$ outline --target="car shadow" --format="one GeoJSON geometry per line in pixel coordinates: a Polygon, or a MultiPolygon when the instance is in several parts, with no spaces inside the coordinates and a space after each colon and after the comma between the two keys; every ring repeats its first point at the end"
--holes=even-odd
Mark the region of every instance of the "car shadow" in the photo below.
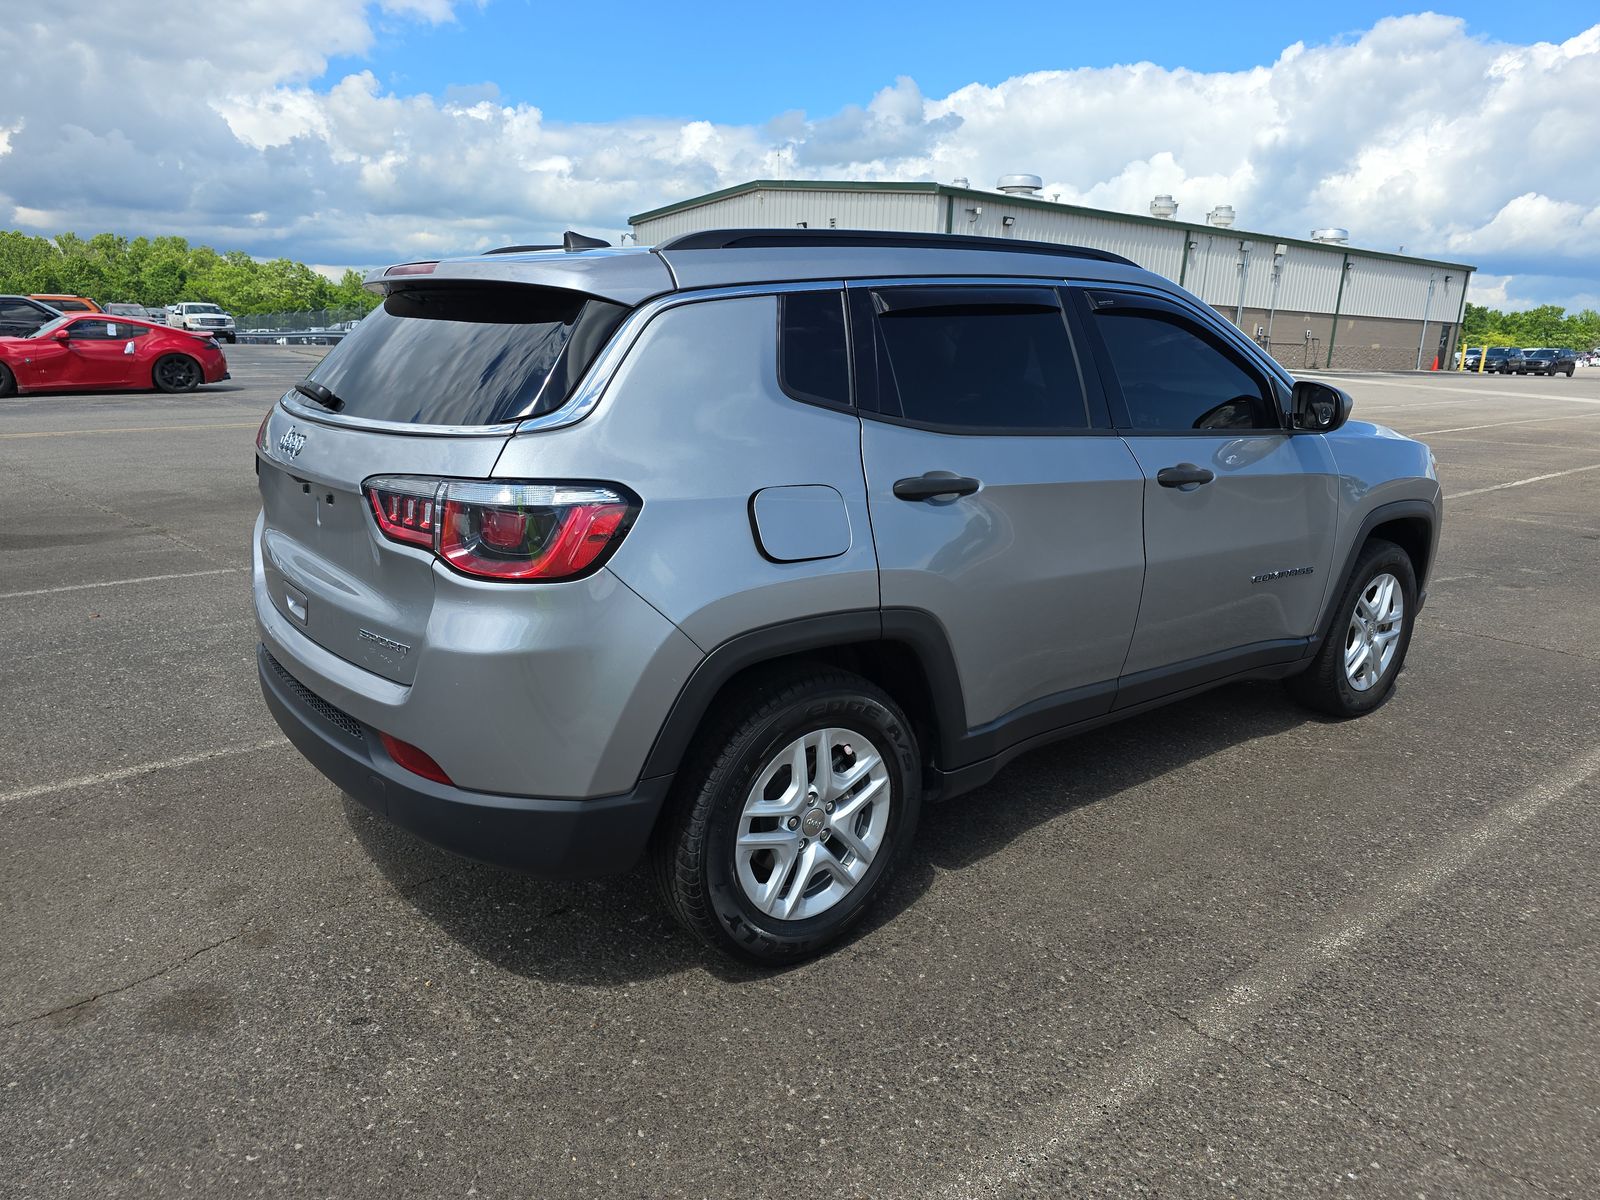
{"type": "MultiPolygon", "coordinates": [[[[478,864],[438,850],[344,798],[346,820],[370,857],[412,908],[470,951],[500,969],[529,978],[583,986],[624,986],[698,966],[730,984],[770,979],[774,971],[738,964],[701,946],[666,914],[645,871],[580,882],[546,881],[478,864]]],[[[923,810],[920,829],[888,890],[851,937],[853,941],[894,920],[928,890],[941,871],[962,871],[1011,845],[1043,824],[1178,772],[1218,752],[1323,720],[1294,705],[1275,683],[1241,683],[1147,713],[1024,755],[983,788],[923,810]]]]}

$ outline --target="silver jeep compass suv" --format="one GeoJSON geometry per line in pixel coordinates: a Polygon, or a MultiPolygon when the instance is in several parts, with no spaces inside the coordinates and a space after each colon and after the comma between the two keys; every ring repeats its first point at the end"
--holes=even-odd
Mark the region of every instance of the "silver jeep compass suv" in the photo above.
{"type": "Polygon", "coordinates": [[[391,267],[370,277],[385,302],[270,411],[260,431],[253,581],[263,693],[284,732],[336,785],[387,818],[461,854],[557,877],[624,871],[647,855],[673,913],[711,945],[765,962],[815,953],[860,917],[912,840],[922,804],[979,787],[1021,751],[1231,680],[1282,677],[1301,700],[1333,716],[1359,716],[1385,701],[1402,666],[1439,536],[1440,492],[1428,447],[1350,416],[1342,391],[1291,377],[1190,293],[1108,252],[1005,240],[801,229],[690,234],[651,249],[610,249],[573,234],[566,245],[391,267]]]}

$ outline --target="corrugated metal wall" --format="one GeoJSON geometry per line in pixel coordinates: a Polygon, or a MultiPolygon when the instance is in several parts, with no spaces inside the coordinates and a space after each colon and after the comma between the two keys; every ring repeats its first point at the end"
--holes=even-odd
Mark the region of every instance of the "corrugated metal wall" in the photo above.
{"type": "Polygon", "coordinates": [[[955,233],[1083,245],[1112,251],[1184,286],[1231,318],[1242,300],[1246,309],[1331,315],[1337,302],[1344,316],[1423,320],[1430,276],[1436,280],[1429,321],[1455,322],[1465,273],[1423,263],[1374,258],[1352,250],[1342,302],[1338,296],[1346,249],[1292,244],[1222,229],[1199,229],[1011,203],[1003,193],[949,196],[930,193],[780,189],[758,189],[640,223],[635,230],[640,244],[653,244],[684,233],[713,228],[794,227],[804,221],[808,227],[941,232],[955,233]],[[1278,244],[1286,245],[1282,258],[1274,262],[1278,244]]]}
{"type": "Polygon", "coordinates": [[[1277,308],[1281,311],[1318,312],[1331,311],[1329,297],[1337,297],[1344,256],[1343,248],[1313,249],[1302,246],[1291,246],[1285,256],[1278,294],[1277,308]]]}
{"type": "Polygon", "coordinates": [[[957,197],[953,199],[951,229],[953,233],[1081,245],[1111,251],[1168,278],[1177,279],[1182,266],[1183,230],[1117,220],[1113,217],[1095,218],[1075,213],[1046,211],[1032,206],[1010,205],[1001,196],[994,200],[957,197]],[[1007,216],[1015,221],[1010,227],[1004,223],[1007,216]]]}
{"type": "Polygon", "coordinates": [[[929,193],[762,190],[738,195],[641,223],[635,229],[639,244],[652,245],[686,233],[715,228],[791,228],[803,221],[811,228],[828,228],[832,220],[836,228],[922,232],[944,232],[945,198],[929,193]]]}
{"type": "Polygon", "coordinates": [[[1422,320],[1427,301],[1430,276],[1435,278],[1431,320],[1439,320],[1446,307],[1441,303],[1444,287],[1444,274],[1451,274],[1450,291],[1452,299],[1445,320],[1454,321],[1460,298],[1458,272],[1452,273],[1440,269],[1383,260],[1353,258],[1345,293],[1344,311],[1358,315],[1422,320]]]}

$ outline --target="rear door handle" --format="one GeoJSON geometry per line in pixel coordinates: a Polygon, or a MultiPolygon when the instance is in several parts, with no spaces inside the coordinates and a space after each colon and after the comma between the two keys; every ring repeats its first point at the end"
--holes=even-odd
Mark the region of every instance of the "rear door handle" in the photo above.
{"type": "Polygon", "coordinates": [[[981,485],[979,479],[942,472],[930,472],[919,476],[900,479],[893,484],[893,494],[898,498],[909,501],[923,501],[946,495],[965,496],[975,493],[981,485]]]}
{"type": "Polygon", "coordinates": [[[1162,487],[1177,488],[1189,485],[1201,485],[1213,481],[1214,473],[1209,469],[1203,468],[1190,463],[1182,463],[1158,470],[1156,480],[1162,487]]]}

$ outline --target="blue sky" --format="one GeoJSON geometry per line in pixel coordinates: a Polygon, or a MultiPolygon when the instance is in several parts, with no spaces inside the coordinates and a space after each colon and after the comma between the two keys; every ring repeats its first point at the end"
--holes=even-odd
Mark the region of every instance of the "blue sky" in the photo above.
{"type": "Polygon", "coordinates": [[[499,0],[168,0],[106,9],[92,21],[0,21],[0,226],[40,234],[182,235],[194,242],[337,269],[550,240],[570,227],[616,240],[631,214],[756,178],[995,181],[1002,172],[1031,171],[1067,203],[1142,213],[1155,193],[1171,193],[1190,219],[1223,202],[1236,208],[1240,229],[1298,235],[1328,224],[1350,228],[1353,244],[1477,264],[1472,299],[1508,308],[1548,302],[1600,308],[1600,13],[1569,3],[1453,3],[1445,14],[1372,3],[1222,7],[1149,0],[1135,4],[852,3],[575,6],[499,0]]]}
{"type": "MultiPolygon", "coordinates": [[[[940,96],[971,82],[994,83],[1027,72],[1144,61],[1202,72],[1242,70],[1270,63],[1293,42],[1319,43],[1356,36],[1384,17],[1426,8],[1362,2],[1218,6],[1145,0],[1139,3],[954,3],[938,0],[909,4],[809,0],[802,4],[727,3],[582,5],[493,0],[483,6],[458,8],[454,22],[429,27],[389,17],[380,23],[382,40],[369,55],[335,57],[325,79],[368,68],[395,92],[444,94],[448,88],[493,83],[503,98],[537,105],[554,121],[609,121],[638,116],[697,118],[722,123],[760,123],[789,110],[828,115],[865,99],[903,74],[914,78],[925,95],[940,96]]],[[[1502,3],[1450,3],[1437,10],[1467,19],[1469,33],[1505,42],[1562,41],[1600,19],[1600,9],[1584,14],[1584,5],[1536,0],[1502,3]]]]}

